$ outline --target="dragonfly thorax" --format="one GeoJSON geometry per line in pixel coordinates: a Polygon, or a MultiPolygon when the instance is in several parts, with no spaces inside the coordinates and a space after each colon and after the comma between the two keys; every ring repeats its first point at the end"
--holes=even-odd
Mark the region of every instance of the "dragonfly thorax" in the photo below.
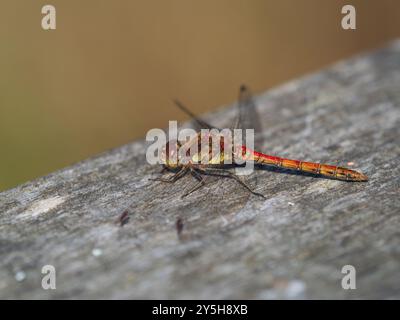
{"type": "Polygon", "coordinates": [[[174,141],[172,140],[167,142],[165,146],[161,151],[160,156],[160,162],[169,168],[172,169],[178,168],[180,166],[179,161],[179,149],[182,145],[178,142],[180,141],[174,141]]]}
{"type": "Polygon", "coordinates": [[[232,152],[237,149],[233,147],[232,140],[231,138],[219,133],[203,134],[198,133],[197,135],[186,141],[182,142],[171,140],[165,145],[160,154],[160,162],[171,169],[173,169],[187,165],[197,165],[201,164],[205,165],[226,164],[231,164],[234,157],[232,152]]]}

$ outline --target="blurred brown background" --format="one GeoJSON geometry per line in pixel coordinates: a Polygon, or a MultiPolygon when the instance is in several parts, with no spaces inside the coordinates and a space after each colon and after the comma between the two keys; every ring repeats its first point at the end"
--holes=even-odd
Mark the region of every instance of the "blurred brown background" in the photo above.
{"type": "Polygon", "coordinates": [[[288,0],[206,0],[198,1],[176,0],[141,1],[115,0],[28,0],[2,0],[0,6],[0,147],[0,191],[25,181],[47,173],[109,148],[118,146],[145,135],[147,130],[154,127],[166,128],[168,119],[184,120],[185,116],[174,107],[170,99],[177,96],[194,110],[200,113],[231,102],[236,98],[238,86],[243,83],[250,85],[254,92],[259,92],[358,52],[379,46],[400,35],[400,2],[387,0],[352,1],[288,0]],[[57,30],[44,32],[41,27],[41,7],[46,4],[55,5],[57,12],[57,30]],[[357,12],[357,30],[342,30],[341,25],[341,7],[346,4],[355,5],[357,12]]]}

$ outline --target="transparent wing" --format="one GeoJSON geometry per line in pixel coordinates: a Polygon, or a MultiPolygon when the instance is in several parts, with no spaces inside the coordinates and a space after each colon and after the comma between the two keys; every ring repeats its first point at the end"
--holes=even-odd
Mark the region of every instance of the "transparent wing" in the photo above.
{"type": "MultiPolygon", "coordinates": [[[[237,106],[237,117],[234,129],[242,129],[242,141],[241,145],[246,145],[248,148],[256,150],[261,150],[262,142],[261,138],[262,130],[261,124],[259,118],[254,100],[250,90],[245,85],[241,85],[239,91],[239,96],[237,106]],[[253,145],[250,144],[250,140],[247,140],[246,129],[254,129],[254,134],[251,138],[253,145]]],[[[257,174],[251,174],[253,169],[238,167],[240,168],[235,168],[235,173],[240,175],[241,180],[245,183],[251,186],[257,186],[257,174]]]]}
{"type": "Polygon", "coordinates": [[[255,103],[250,90],[244,85],[240,86],[239,94],[238,105],[237,103],[238,111],[237,118],[233,129],[243,129],[241,130],[250,129],[254,129],[254,146],[255,150],[259,150],[262,145],[261,134],[262,136],[262,128],[258,113],[257,112],[255,103]]]}
{"type": "Polygon", "coordinates": [[[195,124],[198,130],[203,129],[212,129],[214,128],[219,129],[209,124],[201,119],[193,113],[185,106],[178,100],[174,100],[174,102],[179,109],[180,109],[190,117],[195,124]]]}

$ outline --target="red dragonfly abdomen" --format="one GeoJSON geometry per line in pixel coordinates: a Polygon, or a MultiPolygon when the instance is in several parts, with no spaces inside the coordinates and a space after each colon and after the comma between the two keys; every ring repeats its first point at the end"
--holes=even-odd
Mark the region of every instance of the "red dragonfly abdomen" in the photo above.
{"type": "Polygon", "coordinates": [[[242,148],[244,158],[249,161],[253,161],[260,164],[273,165],[278,167],[310,173],[347,181],[368,181],[368,177],[360,172],[342,167],[331,165],[290,159],[273,156],[268,155],[254,151],[252,151],[244,146],[242,148]]]}

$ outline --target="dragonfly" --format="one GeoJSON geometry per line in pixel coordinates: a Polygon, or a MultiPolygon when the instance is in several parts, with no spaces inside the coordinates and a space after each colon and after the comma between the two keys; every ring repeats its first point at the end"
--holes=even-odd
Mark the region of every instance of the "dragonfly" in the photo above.
{"type": "MultiPolygon", "coordinates": [[[[197,184],[183,194],[182,198],[187,196],[205,185],[205,175],[233,179],[252,194],[265,198],[264,195],[255,191],[242,179],[230,170],[232,165],[227,165],[227,160],[231,160],[233,165],[238,164],[242,165],[245,162],[252,162],[258,166],[272,166],[339,180],[355,182],[363,182],[368,181],[368,177],[363,173],[347,168],[340,166],[285,158],[273,155],[269,155],[249,148],[241,143],[233,145],[230,150],[224,150],[224,141],[227,138],[219,133],[212,133],[208,136],[204,136],[199,131],[196,135],[184,143],[171,140],[167,142],[160,154],[160,160],[163,165],[163,169],[160,173],[170,172],[167,177],[163,176],[153,179],[149,179],[169,183],[174,183],[189,173],[197,180],[197,184]],[[204,161],[204,156],[201,152],[201,146],[209,144],[212,139],[219,142],[220,152],[216,154],[207,154],[208,163],[204,161]],[[182,162],[177,154],[184,145],[187,149],[188,145],[198,145],[199,148],[196,154],[190,155],[189,161],[182,162]]],[[[254,108],[254,102],[251,94],[248,88],[244,85],[240,86],[238,103],[239,109],[235,128],[240,128],[243,121],[243,115],[248,114],[250,107],[254,108]]],[[[197,116],[178,100],[174,100],[176,106],[188,115],[199,129],[217,129],[197,116]]],[[[210,153],[212,148],[207,149],[210,153]]]]}

